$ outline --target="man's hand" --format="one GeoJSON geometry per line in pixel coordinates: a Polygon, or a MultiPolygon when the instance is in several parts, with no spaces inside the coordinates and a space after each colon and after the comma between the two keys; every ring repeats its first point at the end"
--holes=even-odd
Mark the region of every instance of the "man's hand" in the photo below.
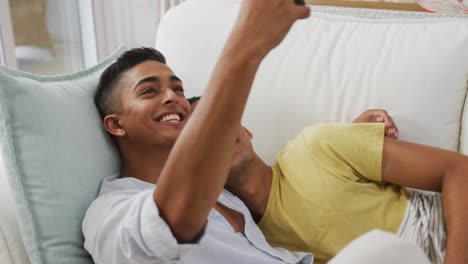
{"type": "Polygon", "coordinates": [[[306,6],[295,4],[295,0],[270,0],[266,1],[260,0],[244,0],[241,7],[239,15],[233,32],[242,31],[242,38],[244,45],[248,45],[256,50],[265,55],[282,41],[293,24],[296,20],[309,17],[310,13],[310,8],[306,6]]]}
{"type": "Polygon", "coordinates": [[[392,117],[384,110],[381,110],[378,109],[374,110],[370,110],[366,111],[353,121],[353,123],[385,123],[385,136],[395,139],[398,139],[398,129],[394,122],[392,117]]]}

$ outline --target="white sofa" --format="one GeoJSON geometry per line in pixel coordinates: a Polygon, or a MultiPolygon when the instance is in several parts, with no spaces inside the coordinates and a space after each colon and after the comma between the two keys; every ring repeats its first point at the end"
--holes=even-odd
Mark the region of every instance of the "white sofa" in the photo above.
{"type": "MultiPolygon", "coordinates": [[[[325,121],[349,122],[364,110],[371,108],[382,108],[388,110],[399,126],[401,139],[417,142],[466,153],[468,141],[464,125],[468,120],[464,106],[467,87],[468,67],[468,33],[467,19],[417,13],[338,8],[315,7],[311,19],[296,24],[283,43],[266,58],[259,71],[242,121],[254,133],[254,145],[258,153],[268,162],[273,162],[275,153],[304,126],[325,121]],[[420,37],[411,33],[420,32],[420,37]]],[[[235,18],[239,2],[235,0],[214,1],[206,0],[192,0],[184,3],[169,12],[163,19],[158,33],[156,47],[166,55],[168,64],[183,81],[189,96],[201,94],[235,18]]],[[[20,236],[15,213],[14,203],[9,190],[5,173],[1,164],[0,179],[0,264],[30,263],[20,236]]]]}

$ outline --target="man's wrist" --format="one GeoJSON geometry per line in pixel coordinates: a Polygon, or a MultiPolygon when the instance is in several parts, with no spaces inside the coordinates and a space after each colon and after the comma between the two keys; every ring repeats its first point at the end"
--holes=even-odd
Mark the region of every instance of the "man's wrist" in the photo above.
{"type": "Polygon", "coordinates": [[[260,64],[263,59],[264,59],[271,49],[257,37],[250,34],[249,30],[245,29],[245,26],[239,25],[234,28],[227,45],[227,52],[233,54],[236,60],[246,63],[260,64]]]}

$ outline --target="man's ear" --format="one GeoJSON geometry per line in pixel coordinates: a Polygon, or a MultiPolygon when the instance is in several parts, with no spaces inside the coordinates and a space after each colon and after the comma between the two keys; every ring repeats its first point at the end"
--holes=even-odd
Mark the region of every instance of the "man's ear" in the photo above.
{"type": "Polygon", "coordinates": [[[107,115],[104,119],[103,123],[106,130],[112,135],[118,137],[122,137],[126,135],[126,132],[118,116],[119,115],[113,114],[111,115],[107,115]]]}
{"type": "Polygon", "coordinates": [[[243,126],[243,128],[246,132],[249,137],[249,139],[253,139],[253,135],[247,128],[243,126]]]}

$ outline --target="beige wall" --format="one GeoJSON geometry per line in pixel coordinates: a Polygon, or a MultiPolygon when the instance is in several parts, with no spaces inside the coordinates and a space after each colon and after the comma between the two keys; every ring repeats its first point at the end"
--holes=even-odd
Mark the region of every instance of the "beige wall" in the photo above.
{"type": "Polygon", "coordinates": [[[417,0],[306,0],[307,4],[318,5],[334,6],[349,7],[365,8],[386,9],[398,10],[417,11],[425,11],[417,4],[417,0]]]}
{"type": "Polygon", "coordinates": [[[12,19],[15,42],[17,46],[24,45],[28,45],[42,47],[52,49],[52,44],[47,27],[46,13],[47,7],[47,0],[10,0],[11,15],[12,19]]]}

